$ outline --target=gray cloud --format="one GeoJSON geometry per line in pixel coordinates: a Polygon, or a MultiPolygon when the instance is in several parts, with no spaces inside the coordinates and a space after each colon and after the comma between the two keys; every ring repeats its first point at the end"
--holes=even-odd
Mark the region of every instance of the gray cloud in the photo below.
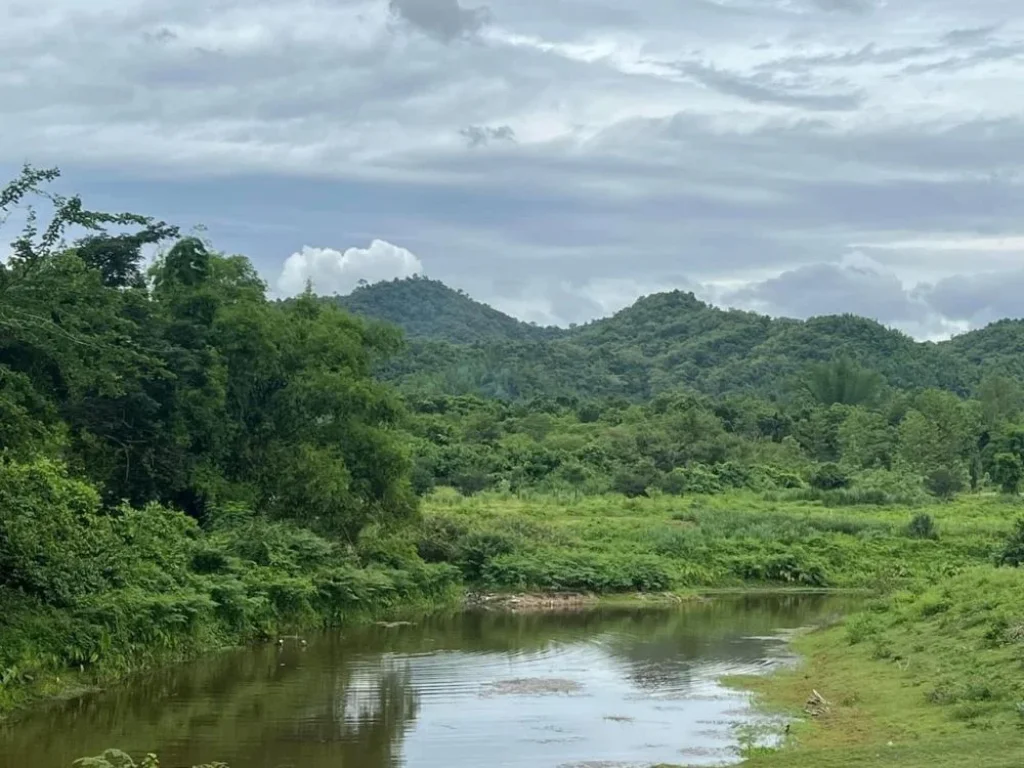
{"type": "Polygon", "coordinates": [[[873,0],[811,0],[813,5],[825,11],[839,11],[856,14],[863,14],[869,12],[874,8],[874,4],[873,0]]]}
{"type": "Polygon", "coordinates": [[[851,312],[891,324],[923,321],[928,313],[927,307],[914,299],[896,276],[877,267],[862,263],[835,264],[831,263],[819,263],[784,272],[779,276],[753,284],[725,296],[726,301],[757,308],[772,314],[803,318],[834,313],[838,311],[851,312]]]}
{"type": "Polygon", "coordinates": [[[940,313],[950,319],[964,321],[976,326],[1004,317],[1024,317],[1024,268],[1006,271],[955,275],[942,279],[922,292],[926,301],[940,313]]]}
{"type": "Polygon", "coordinates": [[[391,10],[398,16],[420,29],[445,41],[449,41],[477,32],[490,19],[490,10],[485,7],[465,8],[456,0],[389,0],[391,10]]]}
{"type": "MultiPolygon", "coordinates": [[[[474,292],[500,298],[517,311],[569,321],[612,310],[643,292],[693,283],[713,298],[731,294],[787,315],[846,310],[865,312],[928,336],[952,322],[975,323],[995,312],[1018,312],[1012,296],[981,280],[942,280],[969,271],[940,243],[944,238],[1019,235],[1024,229],[1024,96],[1016,85],[1024,76],[1024,29],[1015,0],[903,0],[896,2],[720,0],[558,0],[297,0],[284,6],[264,0],[94,0],[49,0],[43,5],[0,0],[0,166],[15,170],[22,160],[63,166],[67,184],[107,208],[142,210],[189,224],[205,220],[219,245],[249,254],[271,279],[304,243],[346,250],[378,239],[410,248],[434,276],[458,283],[465,273],[482,273],[474,292]],[[877,263],[863,274],[839,259],[863,243],[877,263]],[[888,241],[938,241],[937,250],[887,247],[888,241]],[[524,291],[494,287],[524,274],[530,279],[524,291]],[[467,37],[471,45],[437,45],[467,37]]],[[[1024,251],[980,248],[969,253],[971,271],[1008,273],[1024,251]]]]}
{"type": "Polygon", "coordinates": [[[516,139],[514,130],[508,124],[494,127],[488,126],[478,126],[474,125],[461,129],[460,134],[465,137],[470,147],[473,148],[486,145],[492,142],[500,142],[515,143],[516,139]]]}
{"type": "Polygon", "coordinates": [[[983,26],[952,30],[946,33],[942,37],[942,42],[947,44],[956,46],[961,45],[972,45],[976,43],[987,41],[1003,25],[999,24],[991,24],[983,26]]]}
{"type": "Polygon", "coordinates": [[[986,46],[967,54],[947,57],[938,61],[907,65],[901,72],[904,75],[912,75],[925,74],[933,72],[951,72],[969,69],[984,63],[992,63],[1007,60],[1019,59],[1024,53],[1024,41],[1017,41],[1009,43],[994,44],[986,46]]]}
{"type": "Polygon", "coordinates": [[[777,104],[801,107],[813,110],[854,110],[864,101],[864,94],[853,89],[837,92],[815,92],[810,89],[800,89],[782,82],[775,76],[765,73],[746,76],[696,62],[676,64],[679,71],[693,78],[704,86],[720,92],[756,103],[777,104]]]}

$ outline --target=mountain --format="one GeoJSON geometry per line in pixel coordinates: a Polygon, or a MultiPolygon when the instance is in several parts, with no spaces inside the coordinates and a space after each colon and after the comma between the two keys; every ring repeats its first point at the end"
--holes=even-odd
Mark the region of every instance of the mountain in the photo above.
{"type": "Polygon", "coordinates": [[[334,298],[336,302],[354,314],[400,326],[410,339],[426,339],[462,344],[492,341],[522,341],[555,338],[561,331],[556,328],[542,328],[516,319],[449,287],[442,282],[417,276],[407,279],[400,279],[363,286],[346,296],[334,298]]]}
{"type": "Polygon", "coordinates": [[[508,399],[543,397],[619,397],[638,401],[681,386],[712,395],[755,394],[777,398],[789,390],[810,364],[844,356],[882,374],[889,385],[901,389],[935,387],[963,394],[972,392],[987,372],[999,372],[1024,380],[1024,322],[1009,319],[940,343],[921,342],[872,320],[848,314],[818,317],[803,321],[714,307],[683,291],[674,291],[647,296],[615,314],[571,329],[539,328],[516,320],[436,281],[417,278],[362,288],[340,302],[355,313],[398,324],[410,338],[406,353],[389,363],[381,375],[398,383],[404,391],[422,394],[471,394],[508,399]]]}

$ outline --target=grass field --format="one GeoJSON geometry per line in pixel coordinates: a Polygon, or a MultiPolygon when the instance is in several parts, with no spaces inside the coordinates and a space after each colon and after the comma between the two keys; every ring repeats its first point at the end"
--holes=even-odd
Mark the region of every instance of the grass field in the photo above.
{"type": "Polygon", "coordinates": [[[441,491],[428,499],[418,550],[426,559],[459,564],[467,582],[496,590],[573,590],[603,592],[678,590],[771,585],[829,588],[866,588],[887,592],[920,578],[932,580],[953,576],[965,568],[988,561],[1007,536],[1024,505],[998,496],[981,496],[917,507],[825,507],[821,502],[770,500],[753,493],[685,498],[625,499],[621,497],[527,498],[484,495],[468,498],[441,491]],[[931,520],[931,528],[911,525],[915,517],[931,520]]]}

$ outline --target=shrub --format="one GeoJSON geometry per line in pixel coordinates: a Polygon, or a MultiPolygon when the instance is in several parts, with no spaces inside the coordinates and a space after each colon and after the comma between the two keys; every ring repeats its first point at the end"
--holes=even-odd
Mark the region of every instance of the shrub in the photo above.
{"type": "Polygon", "coordinates": [[[739,558],[733,563],[733,571],[744,581],[781,583],[815,587],[824,587],[829,584],[823,565],[815,559],[811,557],[801,547],[793,547],[784,552],[770,553],[760,553],[739,558]]]}
{"type": "MultiPolygon", "coordinates": [[[[698,494],[717,494],[723,490],[723,480],[717,472],[702,464],[694,464],[686,467],[677,467],[670,472],[662,479],[660,486],[663,491],[675,495],[681,495],[685,493],[698,494]]],[[[740,477],[742,473],[735,469],[735,465],[730,465],[731,469],[723,470],[726,474],[734,479],[740,477]]]]}
{"type": "Polygon", "coordinates": [[[998,553],[996,558],[998,566],[1008,566],[1016,568],[1024,564],[1024,518],[1019,518],[1015,523],[1015,527],[1004,543],[1002,550],[998,553]]]}
{"type": "Polygon", "coordinates": [[[477,470],[467,470],[455,474],[451,479],[451,485],[459,491],[463,496],[472,496],[485,490],[492,485],[492,479],[487,473],[477,470]]]}
{"type": "Polygon", "coordinates": [[[928,474],[925,479],[925,486],[930,493],[941,499],[951,499],[964,490],[966,483],[961,473],[954,469],[946,468],[939,468],[928,474]]]}
{"type": "Polygon", "coordinates": [[[809,479],[809,482],[812,488],[825,491],[829,490],[844,489],[850,486],[851,481],[849,476],[835,463],[827,463],[816,468],[809,479]]]}
{"type": "Polygon", "coordinates": [[[495,558],[486,565],[483,572],[483,582],[492,588],[568,590],[604,593],[631,591],[663,591],[671,587],[672,580],[664,562],[660,558],[648,556],[615,556],[590,553],[567,554],[552,552],[544,552],[525,555],[503,555],[495,558]]]}
{"type": "Polygon", "coordinates": [[[1021,483],[1024,478],[1024,465],[1018,455],[1004,452],[994,455],[992,475],[994,480],[998,483],[1004,493],[1016,495],[1019,491],[1021,483]]]}
{"type": "Polygon", "coordinates": [[[420,530],[420,537],[417,543],[417,551],[420,557],[427,562],[437,563],[441,562],[454,563],[458,558],[458,542],[466,533],[468,529],[463,521],[453,516],[437,515],[432,515],[425,518],[420,530]]]}
{"type": "Polygon", "coordinates": [[[517,550],[518,542],[516,537],[498,532],[474,532],[468,534],[460,540],[458,547],[457,560],[467,580],[472,581],[479,581],[483,574],[485,567],[490,561],[499,556],[512,554],[517,550]]]}
{"type": "Polygon", "coordinates": [[[630,498],[634,498],[647,496],[647,488],[648,484],[647,479],[639,473],[628,470],[621,470],[615,474],[612,483],[612,488],[615,492],[620,493],[630,498]]]}
{"type": "Polygon", "coordinates": [[[878,619],[870,614],[864,613],[858,613],[851,617],[845,622],[845,626],[847,641],[852,645],[858,644],[868,639],[876,636],[880,633],[881,629],[878,619]]]}
{"type": "Polygon", "coordinates": [[[921,539],[929,539],[934,540],[939,538],[938,530],[931,516],[927,514],[918,514],[913,517],[907,528],[907,535],[912,538],[921,539]]]}

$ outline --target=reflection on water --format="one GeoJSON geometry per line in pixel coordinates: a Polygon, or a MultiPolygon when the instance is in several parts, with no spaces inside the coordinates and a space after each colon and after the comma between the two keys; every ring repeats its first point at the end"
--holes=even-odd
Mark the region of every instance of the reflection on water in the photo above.
{"type": "Polygon", "coordinates": [[[307,647],[290,644],[237,651],[149,674],[124,687],[52,707],[0,731],[0,765],[67,768],[75,758],[115,746],[133,753],[158,751],[166,768],[222,759],[235,768],[335,768],[526,766],[549,768],[594,762],[648,765],[663,762],[715,764],[732,758],[733,727],[750,719],[744,694],[724,690],[716,681],[723,674],[758,671],[783,659],[784,650],[776,634],[843,611],[850,600],[814,594],[728,598],[669,609],[612,608],[569,613],[522,615],[482,613],[429,617],[410,626],[355,628],[311,638],[307,647]]]}

